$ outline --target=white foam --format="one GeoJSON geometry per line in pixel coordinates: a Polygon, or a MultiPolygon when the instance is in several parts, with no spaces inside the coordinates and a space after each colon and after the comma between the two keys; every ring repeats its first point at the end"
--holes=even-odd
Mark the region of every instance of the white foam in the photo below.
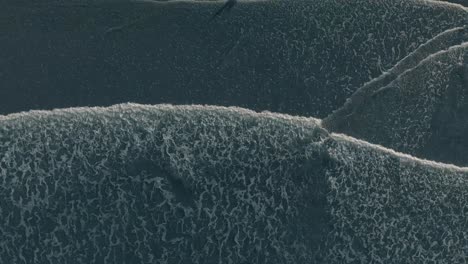
{"type": "Polygon", "coordinates": [[[444,169],[455,170],[461,172],[468,172],[468,167],[461,167],[451,164],[443,163],[435,161],[423,159],[404,153],[399,152],[394,150],[380,145],[374,144],[361,140],[342,134],[336,133],[332,133],[331,136],[334,140],[341,141],[349,142],[363,147],[372,149],[377,150],[390,155],[395,156],[399,158],[403,161],[408,161],[430,166],[437,168],[444,169]]]}
{"type": "MultiPolygon", "coordinates": [[[[161,110],[203,111],[225,111],[234,113],[242,116],[257,117],[272,119],[278,119],[286,121],[295,122],[308,123],[321,128],[321,124],[322,120],[317,118],[296,116],[285,114],[269,112],[269,111],[258,112],[240,107],[230,107],[207,105],[173,105],[169,104],[147,105],[131,103],[124,103],[115,105],[108,107],[79,107],[60,109],[48,110],[36,110],[0,116],[0,121],[12,121],[18,119],[27,118],[44,117],[57,115],[59,116],[69,113],[78,114],[92,112],[98,113],[111,112],[117,112],[121,110],[142,110],[146,111],[161,110]]],[[[332,133],[331,137],[338,141],[343,141],[384,152],[392,155],[404,160],[418,163],[443,169],[447,169],[468,172],[468,167],[460,167],[455,165],[438,162],[419,158],[384,147],[380,145],[374,144],[345,135],[337,133],[332,133]]],[[[467,46],[467,43],[462,44],[467,46]]]]}

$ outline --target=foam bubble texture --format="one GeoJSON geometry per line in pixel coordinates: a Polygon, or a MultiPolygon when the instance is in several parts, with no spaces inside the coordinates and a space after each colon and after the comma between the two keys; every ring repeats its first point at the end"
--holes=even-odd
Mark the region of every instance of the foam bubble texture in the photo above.
{"type": "Polygon", "coordinates": [[[36,112],[2,117],[0,149],[2,156],[0,167],[1,232],[0,260],[12,263],[248,263],[307,263],[311,258],[323,227],[306,224],[306,219],[320,223],[308,217],[312,210],[321,211],[325,199],[320,181],[324,178],[309,162],[320,162],[319,148],[310,148],[327,133],[319,128],[315,119],[274,116],[268,113],[256,114],[247,110],[192,106],[188,107],[121,105],[106,109],[78,109],[49,112],[36,112]]]}
{"type": "Polygon", "coordinates": [[[330,134],[321,128],[321,120],[268,113],[256,113],[245,109],[208,106],[179,106],[163,105],[149,106],[126,104],[105,108],[80,108],[50,111],[40,111],[0,116],[0,261],[7,263],[378,263],[463,263],[467,256],[468,234],[467,201],[468,169],[419,159],[342,135],[330,134]]]}

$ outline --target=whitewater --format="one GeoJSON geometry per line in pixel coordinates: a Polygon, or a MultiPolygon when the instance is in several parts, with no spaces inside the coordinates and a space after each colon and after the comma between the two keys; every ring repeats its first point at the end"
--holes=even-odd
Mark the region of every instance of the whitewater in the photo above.
{"type": "Polygon", "coordinates": [[[235,107],[120,104],[109,107],[88,107],[43,111],[33,111],[2,116],[0,120],[0,187],[2,244],[0,248],[0,259],[11,259],[15,264],[31,260],[35,263],[252,263],[339,263],[356,261],[360,263],[460,263],[466,256],[468,241],[466,212],[468,179],[468,168],[422,160],[343,135],[330,133],[322,127],[319,119],[253,111],[235,107]]]}
{"type": "Polygon", "coordinates": [[[468,259],[468,128],[466,120],[468,113],[468,9],[460,5],[428,0],[239,1],[231,12],[207,21],[222,4],[218,1],[73,1],[63,2],[52,1],[27,5],[27,1],[15,2],[0,11],[3,18],[0,67],[7,70],[0,72],[0,263],[270,263],[396,263],[466,263],[468,259]]]}

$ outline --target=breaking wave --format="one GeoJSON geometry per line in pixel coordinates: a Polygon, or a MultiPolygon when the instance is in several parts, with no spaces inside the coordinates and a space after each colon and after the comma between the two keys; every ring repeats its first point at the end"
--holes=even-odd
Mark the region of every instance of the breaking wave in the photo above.
{"type": "Polygon", "coordinates": [[[321,127],[321,120],[266,112],[259,113],[245,109],[208,106],[189,106],[124,104],[105,108],[74,108],[50,111],[34,111],[0,117],[0,233],[2,237],[0,260],[15,263],[169,263],[331,263],[382,261],[386,263],[459,263],[467,251],[468,239],[466,228],[468,220],[461,212],[467,211],[468,169],[424,161],[339,134],[331,134],[321,127]]]}

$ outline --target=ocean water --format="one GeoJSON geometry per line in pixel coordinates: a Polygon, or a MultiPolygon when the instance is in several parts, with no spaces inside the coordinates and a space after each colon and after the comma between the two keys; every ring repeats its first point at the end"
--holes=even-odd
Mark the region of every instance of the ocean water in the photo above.
{"type": "Polygon", "coordinates": [[[321,120],[226,107],[122,104],[106,108],[74,108],[50,111],[34,111],[0,117],[0,150],[3,154],[0,163],[0,231],[1,237],[0,260],[11,263],[344,263],[381,261],[385,263],[459,263],[466,257],[468,242],[466,213],[468,169],[421,160],[339,134],[331,134],[321,127],[321,120]]]}
{"type": "Polygon", "coordinates": [[[453,34],[465,36],[461,41],[458,37],[459,44],[451,46],[440,47],[437,43],[430,42],[420,48],[429,52],[417,51],[398,64],[390,71],[379,78],[365,85],[348,100],[347,104],[330,115],[324,122],[325,126],[330,130],[354,136],[370,142],[383,145],[393,149],[420,157],[464,166],[468,164],[468,143],[467,138],[468,124],[466,120],[468,109],[468,38],[466,27],[441,35],[442,39],[447,38],[454,40],[453,34]]]}
{"type": "Polygon", "coordinates": [[[45,2],[30,4],[26,1],[15,2],[0,11],[1,26],[0,37],[0,68],[5,69],[0,76],[0,113],[4,114],[35,109],[48,109],[81,106],[107,106],[119,103],[131,102],[147,104],[171,103],[176,104],[208,104],[228,106],[238,106],[260,111],[265,110],[290,114],[323,118],[339,107],[357,90],[368,81],[378,77],[420,46],[444,31],[467,25],[467,12],[461,6],[434,1],[396,0],[375,1],[303,0],[239,1],[236,8],[208,23],[213,13],[223,4],[219,1],[179,1],[168,3],[149,1],[74,1],[45,2]]]}
{"type": "Polygon", "coordinates": [[[467,142],[468,86],[467,43],[468,9],[445,1],[393,0],[378,1],[298,0],[239,1],[233,9],[208,22],[222,1],[46,1],[35,3],[25,0],[6,3],[0,14],[0,263],[167,263],[316,264],[367,263],[466,263],[468,259],[468,191],[467,142]]]}

